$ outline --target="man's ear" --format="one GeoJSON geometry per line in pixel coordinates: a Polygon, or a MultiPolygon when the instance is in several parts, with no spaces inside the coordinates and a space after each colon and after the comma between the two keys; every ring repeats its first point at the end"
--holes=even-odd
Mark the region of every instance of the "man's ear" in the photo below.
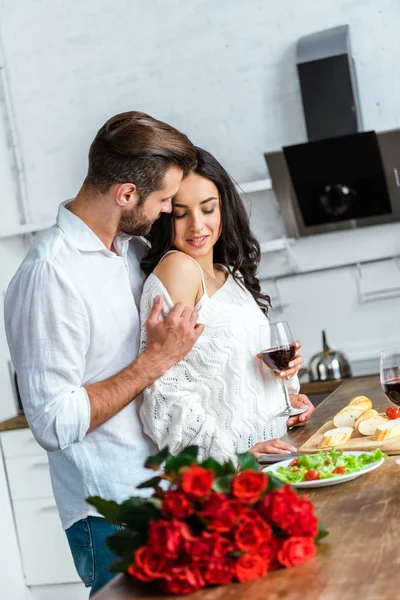
{"type": "Polygon", "coordinates": [[[115,196],[117,204],[122,208],[132,208],[138,204],[139,198],[139,194],[135,185],[131,183],[125,183],[123,184],[119,184],[116,190],[116,194],[115,196]]]}

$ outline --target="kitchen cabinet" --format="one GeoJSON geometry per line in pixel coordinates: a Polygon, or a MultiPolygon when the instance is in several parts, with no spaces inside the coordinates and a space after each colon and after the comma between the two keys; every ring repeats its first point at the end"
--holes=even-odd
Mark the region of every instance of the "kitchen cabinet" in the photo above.
{"type": "Polygon", "coordinates": [[[30,430],[26,428],[0,432],[0,439],[7,483],[8,498],[13,516],[15,535],[18,542],[22,574],[28,595],[25,597],[33,600],[62,599],[87,600],[88,591],[81,582],[76,572],[66,537],[61,525],[52,491],[48,465],[47,454],[36,442],[30,430]]]}

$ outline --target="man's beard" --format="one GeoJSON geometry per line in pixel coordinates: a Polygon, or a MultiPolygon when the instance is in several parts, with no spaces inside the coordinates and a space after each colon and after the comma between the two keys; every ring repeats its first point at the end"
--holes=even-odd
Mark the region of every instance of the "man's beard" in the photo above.
{"type": "Polygon", "coordinates": [[[153,222],[148,220],[144,213],[142,204],[142,206],[127,210],[121,214],[119,225],[119,230],[127,234],[135,236],[143,236],[149,233],[152,226],[153,222]]]}

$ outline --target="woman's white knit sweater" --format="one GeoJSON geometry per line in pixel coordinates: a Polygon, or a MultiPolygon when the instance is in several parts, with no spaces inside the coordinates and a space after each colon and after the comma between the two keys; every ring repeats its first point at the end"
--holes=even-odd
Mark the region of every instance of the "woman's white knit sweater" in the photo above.
{"type": "MultiPolygon", "coordinates": [[[[172,454],[178,454],[185,446],[196,445],[200,448],[199,459],[210,456],[220,461],[233,457],[236,452],[245,452],[257,442],[281,437],[286,431],[286,417],[276,417],[285,407],[284,395],[279,378],[256,357],[260,350],[269,346],[269,335],[268,321],[249,292],[239,285],[230,274],[225,283],[212,297],[208,297],[203,280],[204,295],[196,307],[199,313],[199,322],[205,323],[205,329],[189,354],[150,386],[144,390],[141,401],[140,414],[146,434],[161,448],[168,446],[172,454]],[[260,336],[260,326],[267,326],[263,340],[260,336]]],[[[166,289],[156,275],[150,274],[144,285],[141,303],[141,352],[146,348],[146,321],[157,295],[163,295],[165,315],[172,309],[173,303],[166,289]]],[[[296,376],[287,384],[290,393],[298,393],[299,385],[296,376]]]]}

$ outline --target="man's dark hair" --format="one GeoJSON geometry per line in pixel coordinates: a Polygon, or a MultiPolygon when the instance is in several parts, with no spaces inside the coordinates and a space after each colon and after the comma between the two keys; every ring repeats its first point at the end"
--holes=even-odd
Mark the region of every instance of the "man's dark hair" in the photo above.
{"type": "Polygon", "coordinates": [[[142,204],[148,195],[161,187],[167,169],[171,166],[181,167],[186,175],[196,164],[196,154],[195,149],[188,137],[173,127],[144,113],[133,111],[116,115],[108,120],[98,132],[89,150],[89,166],[84,185],[105,193],[109,190],[110,186],[116,183],[134,183],[139,193],[139,203],[142,204]]]}

